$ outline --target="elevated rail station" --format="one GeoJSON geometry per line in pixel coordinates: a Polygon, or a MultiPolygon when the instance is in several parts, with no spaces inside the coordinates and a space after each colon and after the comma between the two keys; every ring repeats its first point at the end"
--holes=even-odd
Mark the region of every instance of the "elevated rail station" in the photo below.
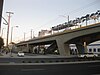
{"type": "MultiPolygon", "coordinates": [[[[77,52],[79,53],[83,53],[87,52],[86,46],[93,42],[100,40],[100,23],[96,23],[91,25],[87,25],[87,18],[85,17],[89,17],[89,15],[85,15],[87,16],[80,18],[86,20],[86,24],[87,26],[82,27],[74,29],[68,30],[50,35],[41,37],[34,38],[29,40],[20,42],[16,44],[17,48],[17,51],[26,51],[30,53],[36,52],[34,53],[37,54],[37,55],[21,57],[15,56],[17,57],[10,56],[10,57],[6,55],[1,55],[0,58],[0,75],[100,75],[100,57],[95,57],[83,58],[75,56],[71,57],[70,54],[70,49],[69,45],[71,44],[75,44],[78,50],[77,52]],[[40,48],[43,48],[43,54],[45,55],[40,55],[39,57],[38,53],[39,53],[36,49],[37,47],[39,51],[40,48]],[[59,52],[60,55],[47,55],[45,54],[56,52],[56,51],[59,52]],[[50,46],[46,48],[47,49],[44,49],[46,44],[50,46]]],[[[70,27],[76,25],[70,23],[77,23],[77,20],[72,21],[74,22],[70,21],[68,22],[66,26],[66,24],[57,26],[58,27],[52,27],[52,30],[56,30],[65,28],[66,27],[70,27]],[[68,26],[69,25],[71,26],[68,26]]],[[[0,0],[0,22],[1,23],[2,12],[3,4],[3,0],[0,0]]],[[[95,15],[99,14],[100,17],[100,13],[98,11],[95,15]]],[[[95,14],[91,14],[92,17],[95,14]]],[[[1,28],[1,24],[0,24],[0,28],[1,28]]]]}
{"type": "Polygon", "coordinates": [[[83,53],[86,52],[85,47],[91,43],[96,41],[100,40],[100,29],[99,31],[100,27],[100,23],[96,23],[91,25],[90,25],[74,29],[70,30],[66,30],[62,32],[57,33],[55,34],[42,37],[33,38],[33,39],[26,41],[21,42],[17,44],[17,48],[18,47],[20,48],[24,46],[27,50],[32,50],[34,46],[46,45],[50,44],[53,45],[51,44],[55,45],[56,43],[55,49],[57,49],[59,51],[60,55],[65,56],[67,55],[68,57],[70,54],[70,50],[69,45],[71,44],[75,44],[77,48],[79,53],[83,53]]]}

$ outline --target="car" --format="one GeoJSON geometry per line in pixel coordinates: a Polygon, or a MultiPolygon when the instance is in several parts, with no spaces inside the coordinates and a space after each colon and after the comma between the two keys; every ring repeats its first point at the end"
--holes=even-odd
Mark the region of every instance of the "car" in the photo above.
{"type": "Polygon", "coordinates": [[[18,56],[23,57],[24,56],[24,52],[20,51],[18,52],[18,56]]]}
{"type": "Polygon", "coordinates": [[[85,53],[81,54],[78,54],[78,57],[88,58],[89,57],[98,57],[98,54],[94,53],[85,53]]]}

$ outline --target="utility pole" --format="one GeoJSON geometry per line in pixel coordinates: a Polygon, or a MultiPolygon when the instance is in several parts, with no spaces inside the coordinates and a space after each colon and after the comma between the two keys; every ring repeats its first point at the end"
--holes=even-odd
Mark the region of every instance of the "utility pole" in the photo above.
{"type": "Polygon", "coordinates": [[[69,14],[68,16],[68,23],[69,21],[69,14]]]}
{"type": "Polygon", "coordinates": [[[68,16],[68,28],[69,26],[69,14],[68,16]]]}
{"type": "Polygon", "coordinates": [[[31,40],[33,38],[32,35],[32,28],[31,31],[31,40]]]}
{"type": "Polygon", "coordinates": [[[12,44],[13,36],[13,28],[16,27],[18,28],[18,26],[13,26],[15,27],[11,27],[11,42],[12,44]]]}
{"type": "Polygon", "coordinates": [[[70,18],[69,20],[69,14],[68,16],[60,15],[61,16],[65,18],[67,18],[68,26],[69,28],[69,22],[70,18]]]}
{"type": "Polygon", "coordinates": [[[24,31],[24,42],[25,40],[25,35],[26,33],[24,31]]]}
{"type": "Polygon", "coordinates": [[[4,0],[0,0],[0,34],[1,32],[1,20],[2,16],[3,4],[4,0]]]}
{"type": "Polygon", "coordinates": [[[6,45],[8,48],[8,45],[9,33],[10,21],[11,14],[15,14],[12,12],[5,12],[8,13],[8,23],[7,32],[7,36],[6,45]]]}
{"type": "Polygon", "coordinates": [[[31,39],[34,38],[34,32],[32,28],[31,31],[31,39]]]}

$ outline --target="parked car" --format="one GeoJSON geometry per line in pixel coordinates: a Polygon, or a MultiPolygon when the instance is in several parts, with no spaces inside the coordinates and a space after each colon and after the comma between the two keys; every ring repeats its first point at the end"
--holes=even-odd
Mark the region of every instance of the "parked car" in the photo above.
{"type": "Polygon", "coordinates": [[[22,56],[24,56],[24,52],[20,51],[18,52],[18,56],[24,57],[22,56]]]}
{"type": "Polygon", "coordinates": [[[88,58],[89,57],[98,57],[98,54],[94,53],[86,53],[82,54],[78,54],[78,57],[88,58]]]}

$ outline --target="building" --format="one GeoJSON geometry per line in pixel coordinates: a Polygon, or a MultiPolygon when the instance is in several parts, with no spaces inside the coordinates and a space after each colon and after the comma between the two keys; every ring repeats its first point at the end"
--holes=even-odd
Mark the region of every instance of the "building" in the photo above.
{"type": "Polygon", "coordinates": [[[52,34],[51,30],[41,30],[38,35],[40,37],[41,37],[52,34]]]}
{"type": "MultiPolygon", "coordinates": [[[[91,44],[87,46],[87,52],[90,53],[95,53],[100,54],[100,44],[91,44]]],[[[78,52],[78,51],[75,45],[73,44],[71,45],[70,46],[71,50],[71,54],[77,54],[78,52]]]]}

